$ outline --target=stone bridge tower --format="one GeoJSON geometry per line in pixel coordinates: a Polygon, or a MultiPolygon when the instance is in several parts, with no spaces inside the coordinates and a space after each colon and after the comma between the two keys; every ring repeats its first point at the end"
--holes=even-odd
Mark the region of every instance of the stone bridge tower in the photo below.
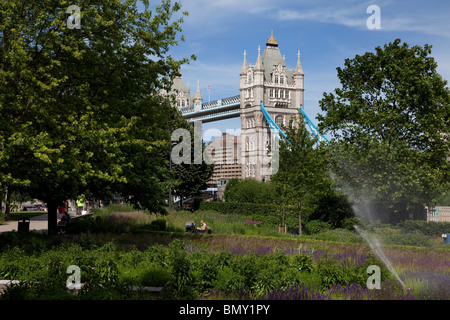
{"type": "Polygon", "coordinates": [[[300,60],[300,51],[298,51],[297,63],[294,69],[288,69],[283,55],[282,56],[272,32],[271,36],[267,41],[265,49],[261,56],[261,49],[258,47],[258,55],[255,66],[247,63],[246,53],[244,50],[244,59],[240,75],[240,101],[241,135],[242,178],[252,178],[262,181],[270,180],[271,173],[269,166],[271,155],[269,151],[269,146],[273,146],[277,142],[260,108],[261,101],[278,126],[288,125],[290,118],[298,116],[300,105],[303,105],[304,87],[304,75],[300,60]]]}

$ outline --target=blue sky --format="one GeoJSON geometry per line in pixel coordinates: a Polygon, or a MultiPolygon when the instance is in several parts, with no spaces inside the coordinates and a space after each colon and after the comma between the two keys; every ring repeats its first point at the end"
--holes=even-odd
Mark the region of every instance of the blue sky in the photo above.
{"type": "MultiPolygon", "coordinates": [[[[177,58],[188,57],[192,54],[197,55],[197,60],[181,67],[182,77],[186,83],[190,83],[191,91],[195,91],[198,80],[204,101],[219,99],[239,94],[239,73],[242,65],[244,49],[247,53],[247,60],[252,66],[256,63],[258,45],[263,50],[272,29],[281,52],[285,57],[288,68],[294,68],[297,60],[297,51],[301,50],[301,61],[305,76],[305,111],[317,124],[316,115],[321,112],[318,102],[325,92],[331,92],[340,85],[335,68],[342,67],[346,58],[353,58],[366,52],[373,52],[377,46],[382,46],[399,38],[410,45],[432,44],[432,55],[438,64],[438,71],[446,80],[450,80],[450,1],[388,1],[360,1],[352,0],[344,1],[322,0],[312,1],[290,0],[180,0],[183,9],[189,12],[182,26],[186,40],[172,50],[171,54],[177,58]],[[371,14],[366,11],[371,4],[380,7],[381,19],[380,30],[369,30],[366,23],[371,14]],[[208,84],[212,85],[208,96],[208,84]]],[[[203,130],[215,128],[221,131],[240,128],[239,118],[203,124],[203,130]]]]}

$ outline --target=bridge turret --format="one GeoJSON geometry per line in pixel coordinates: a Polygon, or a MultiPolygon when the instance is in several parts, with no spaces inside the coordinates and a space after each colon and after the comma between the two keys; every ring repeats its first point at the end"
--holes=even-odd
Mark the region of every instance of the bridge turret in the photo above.
{"type": "Polygon", "coordinates": [[[194,106],[197,111],[201,109],[201,106],[203,102],[203,100],[200,89],[200,83],[198,79],[197,84],[197,90],[194,96],[194,106]]]}
{"type": "Polygon", "coordinates": [[[298,57],[297,64],[294,70],[294,74],[293,76],[294,80],[295,92],[295,100],[299,105],[303,105],[304,103],[303,99],[304,85],[304,75],[300,59],[300,51],[298,51],[298,57]]]}
{"type": "Polygon", "coordinates": [[[244,58],[240,74],[241,76],[241,77],[245,75],[246,75],[248,66],[246,57],[247,55],[246,51],[244,49],[244,54],[243,52],[244,58]]]}

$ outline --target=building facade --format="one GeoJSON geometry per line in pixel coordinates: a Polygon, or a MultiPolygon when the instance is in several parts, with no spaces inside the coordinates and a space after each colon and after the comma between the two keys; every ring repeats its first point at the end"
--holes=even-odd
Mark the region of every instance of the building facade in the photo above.
{"type": "Polygon", "coordinates": [[[270,180],[271,170],[270,165],[271,155],[270,150],[276,148],[277,141],[264,117],[260,107],[261,101],[278,126],[287,125],[292,117],[298,117],[299,109],[304,100],[304,75],[300,59],[300,50],[297,56],[297,63],[294,69],[288,69],[284,58],[279,50],[277,41],[272,35],[267,41],[263,54],[258,47],[258,56],[254,66],[247,63],[246,54],[244,50],[244,58],[240,74],[240,93],[241,141],[243,149],[242,156],[242,178],[252,178],[262,181],[270,180]]]}
{"type": "Polygon", "coordinates": [[[228,134],[223,132],[222,136],[217,137],[206,146],[206,151],[214,165],[214,172],[207,186],[216,187],[224,187],[228,181],[233,178],[241,178],[242,174],[242,167],[240,162],[241,142],[241,137],[228,134]]]}
{"type": "MultiPolygon", "coordinates": [[[[231,116],[240,116],[241,124],[241,134],[238,144],[240,148],[238,163],[240,167],[240,179],[252,178],[261,181],[268,181],[274,172],[271,163],[273,159],[274,151],[277,147],[277,140],[263,114],[261,107],[261,101],[270,115],[279,126],[288,125],[291,118],[298,118],[299,110],[304,101],[304,75],[300,59],[300,50],[297,55],[297,62],[294,68],[289,69],[279,49],[278,44],[273,34],[268,38],[264,52],[258,46],[258,54],[255,66],[247,63],[247,55],[245,51],[240,76],[240,84],[239,101],[236,107],[237,112],[231,116]]],[[[187,87],[179,74],[175,79],[170,92],[164,92],[174,97],[174,103],[183,114],[192,116],[195,112],[204,113],[209,110],[218,114],[223,111],[222,100],[218,100],[213,106],[208,103],[204,104],[198,81],[196,93],[191,95],[189,83],[187,87]]],[[[213,179],[218,185],[223,181],[229,181],[229,176],[222,171],[214,175],[213,179]]],[[[228,141],[229,137],[225,135],[216,140],[218,144],[228,141]]],[[[238,171],[237,167],[232,170],[234,175],[238,171]]],[[[221,170],[221,166],[216,166],[216,170],[221,170]]]]}

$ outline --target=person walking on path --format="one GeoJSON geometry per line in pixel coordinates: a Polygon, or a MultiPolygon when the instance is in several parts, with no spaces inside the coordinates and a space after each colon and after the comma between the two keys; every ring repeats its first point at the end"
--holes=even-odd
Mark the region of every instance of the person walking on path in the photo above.
{"type": "Polygon", "coordinates": [[[78,199],[77,200],[77,215],[81,215],[84,205],[84,196],[82,196],[78,199]]]}

